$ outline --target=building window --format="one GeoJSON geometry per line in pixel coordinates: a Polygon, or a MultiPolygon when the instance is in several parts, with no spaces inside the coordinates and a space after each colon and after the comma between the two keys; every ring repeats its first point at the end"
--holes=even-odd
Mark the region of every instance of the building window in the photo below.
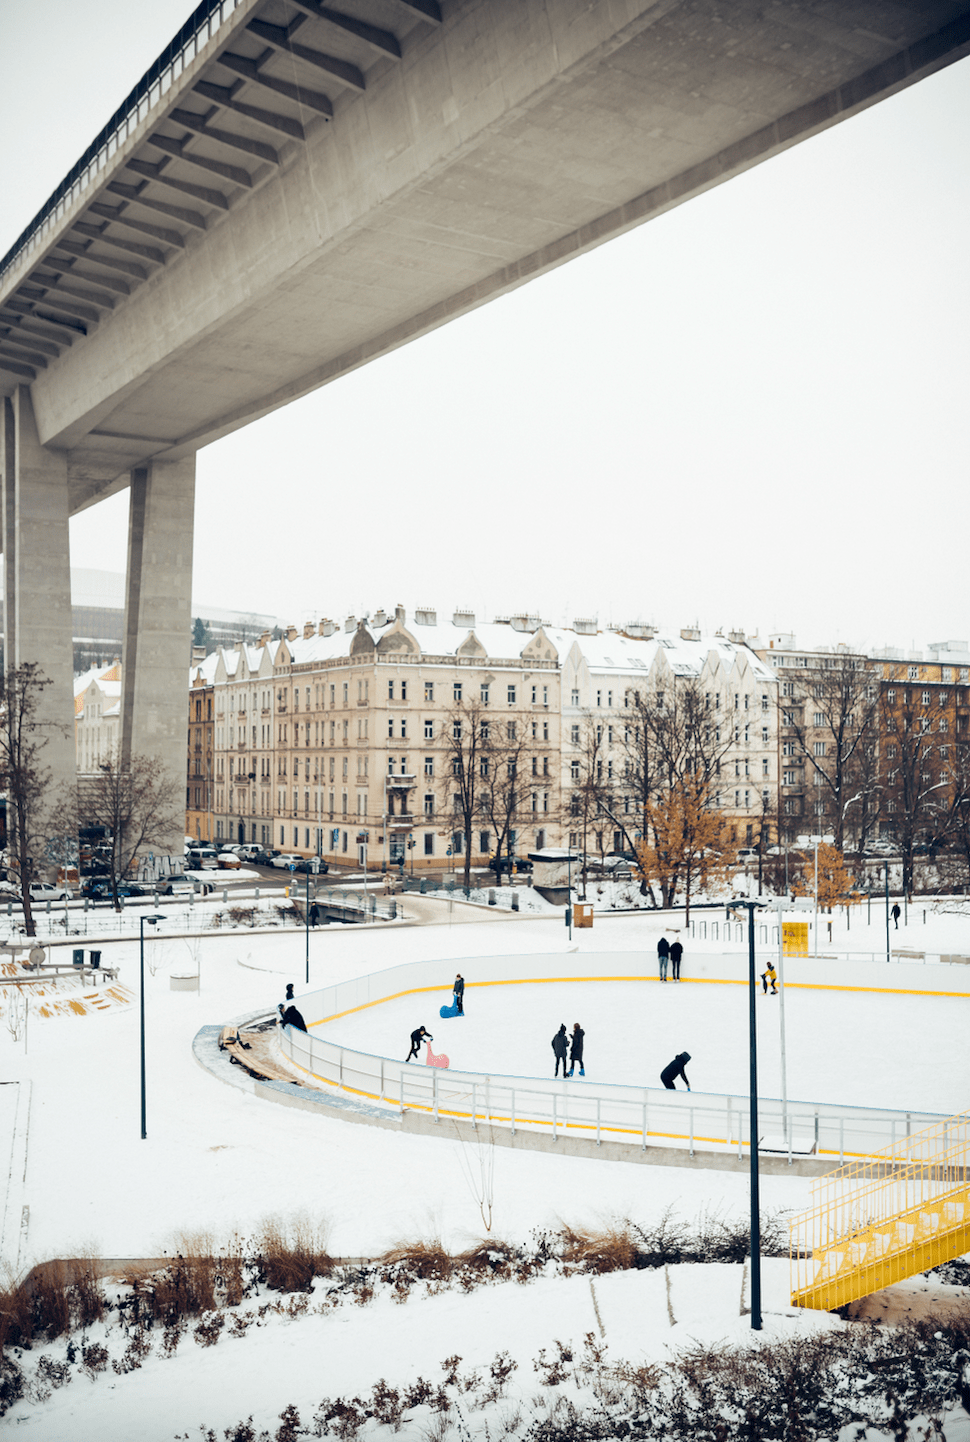
{"type": "Polygon", "coordinates": [[[579,690],[574,688],[571,692],[571,704],[574,706],[579,706],[580,702],[580,695],[579,690]]]}
{"type": "Polygon", "coordinates": [[[434,698],[434,683],[431,681],[424,681],[424,698],[426,702],[433,702],[434,698]]]}
{"type": "Polygon", "coordinates": [[[388,717],[388,737],[391,738],[394,736],[394,722],[393,718],[388,717]]]}
{"type": "Polygon", "coordinates": [[[796,783],[796,774],[795,770],[786,770],[783,776],[784,784],[787,786],[794,786],[796,783]]]}
{"type": "Polygon", "coordinates": [[[919,669],[917,666],[910,665],[908,669],[908,679],[914,681],[918,679],[919,669]]]}
{"type": "Polygon", "coordinates": [[[490,833],[487,831],[481,831],[479,838],[479,852],[484,855],[489,851],[490,845],[490,833]]]}
{"type": "Polygon", "coordinates": [[[454,720],[452,728],[453,739],[460,742],[462,735],[462,724],[460,720],[454,720]]]}
{"type": "Polygon", "coordinates": [[[813,723],[815,727],[822,727],[825,723],[825,718],[823,712],[813,712],[813,723]]]}
{"type": "Polygon", "coordinates": [[[826,743],[823,741],[815,741],[813,748],[813,752],[816,757],[824,757],[826,753],[826,743]]]}
{"type": "MultiPolygon", "coordinates": [[[[388,700],[394,700],[394,680],[388,680],[388,700]]],[[[360,699],[360,682],[358,682],[358,699],[360,699]]]]}
{"type": "Polygon", "coordinates": [[[507,735],[507,739],[514,742],[516,740],[517,732],[517,723],[513,721],[507,723],[506,729],[507,735]]]}
{"type": "Polygon", "coordinates": [[[402,718],[400,724],[400,735],[401,739],[406,739],[407,733],[407,723],[405,718],[402,718]]]}
{"type": "Polygon", "coordinates": [[[434,762],[433,757],[427,755],[424,759],[424,774],[430,777],[434,775],[434,762]]]}
{"type": "Polygon", "coordinates": [[[435,798],[433,793],[425,793],[423,800],[423,808],[425,816],[429,817],[433,817],[434,813],[434,804],[435,798]]]}
{"type": "Polygon", "coordinates": [[[571,727],[571,735],[570,737],[572,744],[578,745],[580,742],[580,726],[574,723],[571,727]]]}
{"type": "Polygon", "coordinates": [[[766,778],[769,774],[769,762],[767,758],[763,758],[762,763],[762,775],[766,778]]]}
{"type": "Polygon", "coordinates": [[[455,703],[460,703],[462,699],[462,681],[455,681],[453,684],[453,698],[455,703]]]}
{"type": "Polygon", "coordinates": [[[507,697],[509,705],[514,705],[516,702],[516,687],[513,683],[507,686],[507,697]]]}
{"type": "Polygon", "coordinates": [[[795,724],[794,719],[794,714],[792,710],[783,711],[783,724],[787,726],[792,726],[795,724]]]}
{"type": "Polygon", "coordinates": [[[489,685],[485,683],[482,683],[480,689],[480,698],[482,706],[487,706],[489,703],[489,685]]]}

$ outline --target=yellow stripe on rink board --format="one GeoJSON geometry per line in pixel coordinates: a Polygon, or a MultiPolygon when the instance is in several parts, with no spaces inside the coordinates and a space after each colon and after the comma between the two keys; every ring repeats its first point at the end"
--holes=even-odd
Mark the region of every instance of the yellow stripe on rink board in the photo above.
{"type": "MultiPolygon", "coordinates": [[[[876,987],[828,983],[794,982],[785,981],[785,987],[800,990],[816,990],[906,996],[945,997],[959,999],[970,999],[970,992],[909,988],[876,987]]],[[[465,983],[465,990],[497,986],[555,984],[594,982],[659,982],[659,978],[651,975],[629,974],[631,975],[509,978],[465,983]]],[[[436,985],[405,990],[366,1002],[310,1023],[310,1027],[316,1027],[378,1005],[408,996],[433,993],[448,994],[447,986],[436,985]]],[[[681,983],[748,986],[748,978],[689,977],[680,979],[681,983]]]]}

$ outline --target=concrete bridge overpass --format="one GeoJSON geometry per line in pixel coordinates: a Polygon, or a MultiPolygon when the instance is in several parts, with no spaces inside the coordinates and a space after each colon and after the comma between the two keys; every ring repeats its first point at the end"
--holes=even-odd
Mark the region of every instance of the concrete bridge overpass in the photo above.
{"type": "MultiPolygon", "coordinates": [[[[190,603],[195,452],[205,444],[690,198],[947,65],[970,52],[970,8],[965,0],[914,4],[674,0],[205,0],[0,264],[0,392],[3,398],[3,534],[7,663],[36,658],[54,680],[44,704],[70,716],[70,611],[67,524],[69,515],[131,485],[124,717],[126,751],[163,753],[182,772],[185,729],[181,690],[171,682],[185,662],[190,603]]],[[[66,782],[73,771],[73,744],[67,737],[48,753],[66,782]]]]}

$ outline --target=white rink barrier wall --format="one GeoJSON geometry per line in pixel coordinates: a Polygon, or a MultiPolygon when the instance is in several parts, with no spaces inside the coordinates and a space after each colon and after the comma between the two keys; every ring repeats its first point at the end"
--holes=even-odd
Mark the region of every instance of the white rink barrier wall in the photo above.
{"type": "MultiPolygon", "coordinates": [[[[453,1119],[478,1127],[494,1125],[510,1128],[513,1135],[531,1133],[626,1143],[646,1151],[652,1145],[746,1156],[750,1147],[748,1095],[670,1091],[659,1087],[601,1084],[579,1090],[565,1081],[446,1070],[360,1052],[327,1040],[326,1023],[347,1014],[407,995],[435,996],[434,1006],[451,1003],[450,976],[463,967],[468,994],[487,986],[567,982],[642,981],[647,987],[658,980],[654,956],[636,952],[586,952],[582,954],[522,955],[409,963],[312,991],[299,998],[308,1033],[285,1028],[280,1037],[285,1055],[318,1083],[399,1113],[426,1112],[436,1123],[453,1119]]],[[[858,1107],[761,1097],[759,1101],[759,1150],[792,1157],[817,1156],[839,1161],[868,1155],[942,1119],[938,1114],[858,1107]]],[[[785,962],[785,985],[797,988],[873,991],[953,997],[955,1006],[970,1002],[970,979],[945,966],[812,961],[800,958],[785,962]]],[[[682,979],[686,984],[747,985],[746,956],[687,955],[682,979]]]]}

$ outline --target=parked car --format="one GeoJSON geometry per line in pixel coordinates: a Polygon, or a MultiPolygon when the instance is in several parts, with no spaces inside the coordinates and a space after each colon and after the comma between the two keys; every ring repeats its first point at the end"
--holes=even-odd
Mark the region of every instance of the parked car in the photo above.
{"type": "Polygon", "coordinates": [[[218,852],[213,848],[193,848],[188,851],[185,858],[185,864],[190,870],[216,869],[218,865],[218,852]]]}
{"type": "Polygon", "coordinates": [[[278,853],[273,858],[271,863],[273,867],[281,869],[289,869],[291,865],[295,867],[298,864],[304,859],[299,854],[291,853],[278,853]]]}
{"type": "Polygon", "coordinates": [[[45,882],[32,882],[29,887],[30,895],[33,901],[59,901],[73,899],[74,893],[71,888],[62,884],[53,884],[45,882]]]}
{"type": "Polygon", "coordinates": [[[499,858],[491,856],[487,866],[498,875],[509,872],[520,873],[531,873],[533,869],[533,863],[527,858],[513,855],[512,858],[504,854],[499,858]]]}
{"type": "Polygon", "coordinates": [[[743,847],[738,849],[737,854],[737,859],[739,863],[745,863],[756,862],[759,854],[757,847],[743,847]]]}
{"type": "Polygon", "coordinates": [[[253,863],[261,852],[261,848],[256,845],[249,844],[235,848],[237,853],[245,863],[253,863]]]}
{"type": "Polygon", "coordinates": [[[295,865],[294,870],[299,873],[305,873],[309,872],[312,874],[316,865],[316,874],[323,875],[327,873],[329,869],[328,863],[321,858],[313,858],[307,859],[303,858],[295,865]]]}
{"type": "MultiPolygon", "coordinates": [[[[87,881],[81,888],[81,894],[93,900],[109,900],[112,896],[112,891],[110,878],[95,878],[87,881]]],[[[149,890],[136,883],[124,881],[118,884],[117,893],[120,898],[140,897],[150,894],[149,890]]]]}
{"type": "Polygon", "coordinates": [[[178,897],[186,896],[191,898],[195,893],[195,888],[191,880],[183,875],[172,875],[163,879],[158,888],[160,894],[169,896],[178,897]]]}
{"type": "Polygon", "coordinates": [[[255,848],[250,858],[252,863],[258,865],[272,865],[276,856],[280,855],[279,850],[263,848],[255,848]]]}
{"type": "Polygon", "coordinates": [[[235,851],[225,850],[217,854],[217,867],[220,869],[230,869],[239,870],[243,862],[240,857],[235,851]]]}
{"type": "Polygon", "coordinates": [[[6,898],[9,900],[21,900],[21,895],[20,887],[9,880],[5,880],[0,883],[0,898],[6,898]]]}

